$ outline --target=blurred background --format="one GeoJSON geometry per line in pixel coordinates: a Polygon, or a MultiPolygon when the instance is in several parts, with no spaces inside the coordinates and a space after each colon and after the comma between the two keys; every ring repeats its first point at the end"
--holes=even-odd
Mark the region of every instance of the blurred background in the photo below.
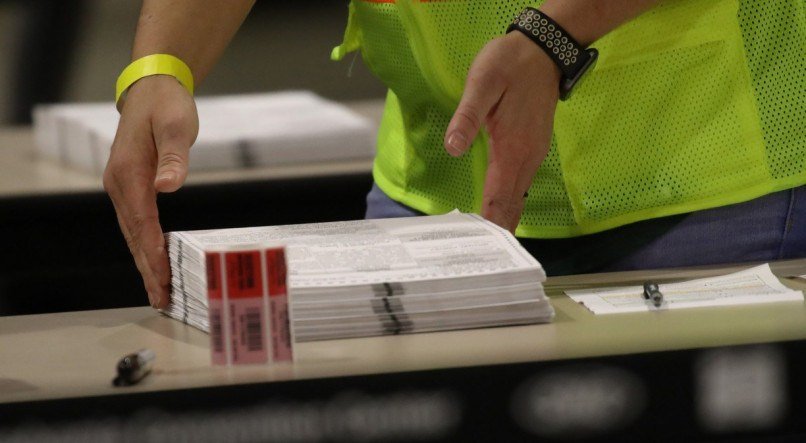
{"type": "MultiPolygon", "coordinates": [[[[30,124],[30,109],[34,103],[112,101],[114,93],[114,83],[119,73],[130,61],[130,51],[141,2],[124,0],[0,0],[0,124],[30,124]]],[[[382,98],[386,90],[368,71],[358,58],[351,55],[342,63],[329,60],[330,50],[341,42],[348,12],[346,0],[273,0],[258,2],[221,60],[198,91],[199,95],[242,93],[294,89],[309,89],[325,97],[342,101],[382,98]]]]}
{"type": "MultiPolygon", "coordinates": [[[[0,316],[147,305],[142,283],[116,222],[114,209],[101,184],[100,174],[89,173],[38,155],[30,115],[36,104],[104,102],[113,103],[116,77],[128,63],[141,2],[126,0],[0,0],[0,230],[6,235],[0,255],[0,316]]],[[[197,96],[293,90],[309,90],[347,106],[376,125],[380,116],[385,88],[369,72],[358,55],[349,55],[343,62],[330,61],[331,49],[341,42],[348,15],[347,0],[260,0],[208,78],[197,90],[197,96]]],[[[372,184],[370,157],[340,165],[324,162],[291,168],[258,168],[212,173],[184,186],[180,192],[159,195],[160,220],[164,231],[318,222],[364,218],[365,196],[372,184]]]]}

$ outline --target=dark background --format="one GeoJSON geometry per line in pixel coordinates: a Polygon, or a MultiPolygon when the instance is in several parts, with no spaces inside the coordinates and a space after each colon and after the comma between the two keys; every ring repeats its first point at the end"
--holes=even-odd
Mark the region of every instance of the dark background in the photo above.
{"type": "MultiPolygon", "coordinates": [[[[111,203],[101,191],[76,194],[0,198],[0,231],[3,237],[0,259],[0,316],[146,305],[147,300],[138,274],[118,228],[111,203]]],[[[31,107],[39,103],[112,101],[116,76],[130,61],[130,50],[141,2],[126,0],[0,0],[0,127],[30,124],[31,107]]],[[[386,90],[365,68],[358,57],[338,63],[329,60],[330,50],[341,42],[348,11],[346,0],[275,0],[258,2],[207,81],[197,89],[197,95],[233,94],[307,88],[327,98],[343,101],[381,99],[386,90]]],[[[176,194],[160,196],[161,219],[164,231],[330,221],[363,218],[364,196],[372,183],[369,173],[328,178],[265,180],[228,184],[186,186],[176,194]]]]}
{"type": "MultiPolygon", "coordinates": [[[[16,124],[30,122],[30,105],[38,102],[83,101],[109,101],[113,99],[115,81],[119,73],[130,61],[130,51],[141,2],[124,0],[0,0],[0,124],[16,124]]],[[[347,0],[273,0],[257,1],[251,13],[216,67],[197,91],[197,95],[254,92],[290,89],[310,89],[326,97],[338,100],[351,100],[383,97],[385,89],[368,71],[357,56],[354,64],[351,57],[340,63],[330,62],[330,50],[341,42],[348,12],[347,0]]]]}

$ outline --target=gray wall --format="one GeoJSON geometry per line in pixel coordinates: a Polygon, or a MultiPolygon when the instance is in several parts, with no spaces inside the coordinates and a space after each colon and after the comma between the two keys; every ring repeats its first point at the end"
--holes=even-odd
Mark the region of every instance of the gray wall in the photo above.
{"type": "MultiPolygon", "coordinates": [[[[331,48],[340,43],[347,16],[347,2],[339,0],[277,1],[259,0],[256,6],[219,63],[197,92],[201,95],[253,92],[289,89],[309,89],[327,97],[340,100],[350,100],[383,97],[385,89],[368,71],[358,58],[351,64],[351,57],[341,62],[330,62],[329,57],[331,48]]],[[[141,3],[128,0],[86,0],[71,65],[65,67],[66,83],[63,101],[109,101],[113,99],[115,78],[130,60],[130,48],[141,3]]],[[[20,4],[30,0],[0,2],[0,123],[7,116],[11,93],[10,70],[14,69],[15,49],[18,45],[19,21],[22,17],[20,4]]]]}

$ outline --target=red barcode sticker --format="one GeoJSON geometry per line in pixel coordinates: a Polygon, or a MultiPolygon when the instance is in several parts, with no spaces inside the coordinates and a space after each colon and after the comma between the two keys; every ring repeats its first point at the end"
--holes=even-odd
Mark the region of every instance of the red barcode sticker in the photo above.
{"type": "Polygon", "coordinates": [[[263,296],[263,280],[262,275],[260,251],[254,250],[244,251],[226,252],[225,254],[228,296],[231,298],[251,298],[263,296]]]}
{"type": "Polygon", "coordinates": [[[206,270],[208,297],[208,316],[210,327],[211,353],[211,360],[214,365],[222,365],[227,364],[227,353],[225,347],[226,338],[223,326],[225,313],[221,285],[222,271],[221,254],[213,252],[206,253],[206,270]]]}
{"type": "Polygon", "coordinates": [[[266,302],[264,295],[267,291],[264,287],[265,279],[262,272],[261,253],[256,249],[246,251],[229,251],[225,253],[227,303],[229,323],[228,327],[231,332],[230,339],[231,363],[236,364],[263,363],[268,362],[269,355],[268,344],[265,339],[268,328],[266,310],[266,302]]]}
{"type": "Polygon", "coordinates": [[[272,347],[272,357],[274,361],[293,361],[293,340],[290,327],[287,287],[287,274],[285,254],[284,248],[265,249],[266,264],[269,292],[269,305],[272,347]]]}
{"type": "Polygon", "coordinates": [[[290,326],[285,253],[284,248],[273,247],[268,249],[218,252],[206,253],[208,299],[211,343],[212,364],[235,364],[266,363],[270,361],[291,361],[293,357],[293,341],[290,326]]]}

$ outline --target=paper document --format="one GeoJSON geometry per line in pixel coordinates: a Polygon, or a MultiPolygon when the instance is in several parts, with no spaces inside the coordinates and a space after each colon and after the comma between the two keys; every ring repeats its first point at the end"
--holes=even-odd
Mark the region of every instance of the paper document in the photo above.
{"type": "MultiPolygon", "coordinates": [[[[358,159],[371,159],[374,154],[375,129],[371,122],[340,103],[333,102],[306,91],[287,91],[274,93],[201,97],[196,99],[200,129],[190,154],[188,167],[190,171],[233,169],[358,159]]],[[[73,103],[50,105],[38,105],[33,112],[35,143],[39,155],[88,172],[103,173],[117,129],[119,116],[113,103],[73,103]]]]}
{"type": "Polygon", "coordinates": [[[767,263],[753,268],[727,275],[676,283],[660,284],[659,288],[664,298],[661,308],[656,308],[643,297],[643,287],[637,286],[566,291],[567,295],[577,302],[582,304],[595,314],[605,314],[647,311],[652,310],[735,305],[789,301],[804,301],[803,293],[785,287],[773,274],[767,263]]]}
{"type": "Polygon", "coordinates": [[[510,233],[476,215],[453,212],[447,215],[198,231],[170,232],[167,237],[172,269],[172,303],[164,313],[206,331],[211,330],[208,318],[207,276],[208,262],[205,251],[265,244],[286,246],[290,313],[294,339],[300,341],[536,323],[551,321],[554,312],[542,288],[545,274],[541,266],[510,233]]]}

